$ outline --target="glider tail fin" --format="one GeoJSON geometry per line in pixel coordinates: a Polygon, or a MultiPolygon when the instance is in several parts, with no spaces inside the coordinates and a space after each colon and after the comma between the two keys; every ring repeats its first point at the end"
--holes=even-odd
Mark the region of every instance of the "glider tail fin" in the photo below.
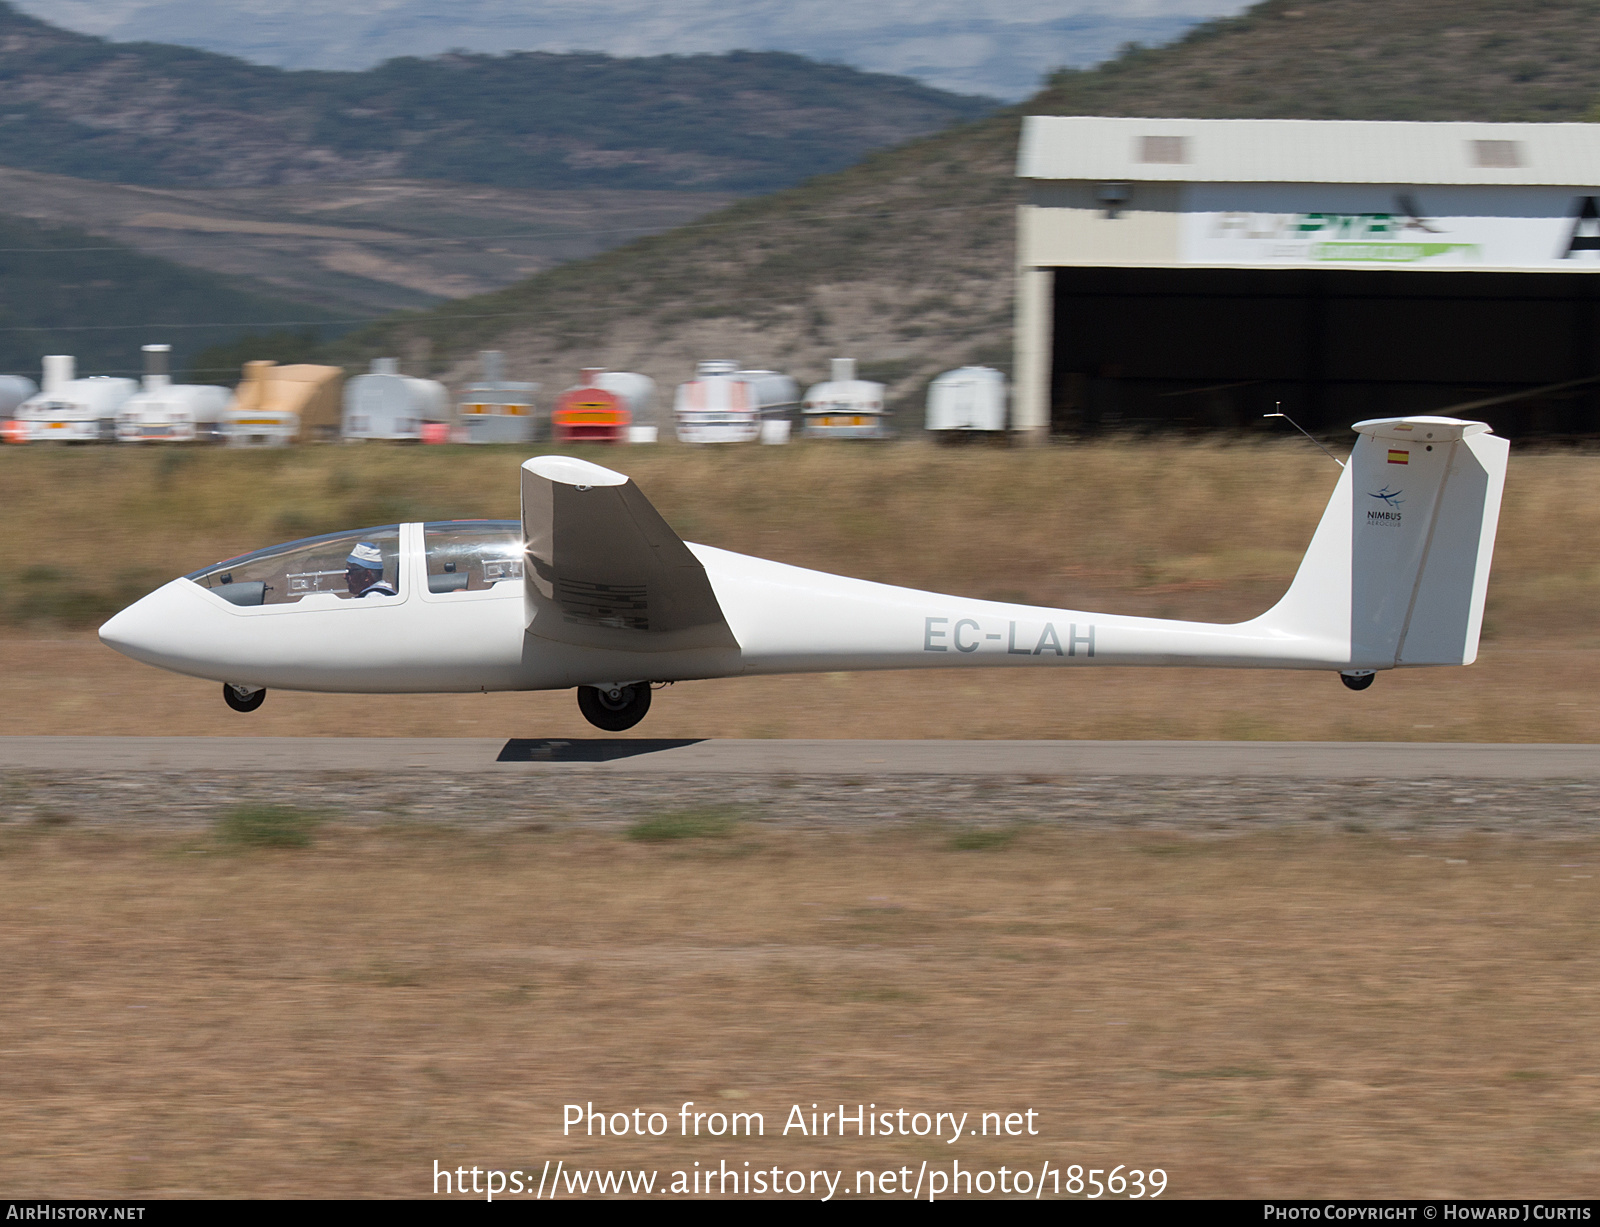
{"type": "Polygon", "coordinates": [[[1482,422],[1421,416],[1357,422],[1358,440],[1288,594],[1260,620],[1271,629],[1316,641],[1331,661],[1355,669],[1382,669],[1410,665],[1471,664],[1476,655],[1509,447],[1482,422]]]}

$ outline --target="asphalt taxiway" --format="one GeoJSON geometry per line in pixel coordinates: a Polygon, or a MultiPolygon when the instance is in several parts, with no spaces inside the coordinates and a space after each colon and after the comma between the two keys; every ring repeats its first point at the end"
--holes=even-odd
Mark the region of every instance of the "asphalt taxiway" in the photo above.
{"type": "Polygon", "coordinates": [[[527,772],[531,770],[629,775],[986,776],[1248,777],[1342,779],[1600,779],[1600,745],[1345,742],[775,740],[604,738],[490,738],[58,737],[0,737],[0,770],[74,771],[316,771],[527,772]]]}

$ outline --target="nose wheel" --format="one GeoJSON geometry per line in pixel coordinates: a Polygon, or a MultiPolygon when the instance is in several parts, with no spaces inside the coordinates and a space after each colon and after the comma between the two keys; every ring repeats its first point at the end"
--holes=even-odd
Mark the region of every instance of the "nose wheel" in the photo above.
{"type": "Polygon", "coordinates": [[[233,711],[244,713],[254,711],[263,704],[266,692],[264,688],[251,688],[224,683],[223,688],[224,700],[233,711]]]}
{"type": "Polygon", "coordinates": [[[605,731],[623,731],[637,725],[649,710],[651,698],[650,684],[646,681],[614,686],[578,686],[577,691],[578,705],[585,718],[594,726],[605,731]]]}

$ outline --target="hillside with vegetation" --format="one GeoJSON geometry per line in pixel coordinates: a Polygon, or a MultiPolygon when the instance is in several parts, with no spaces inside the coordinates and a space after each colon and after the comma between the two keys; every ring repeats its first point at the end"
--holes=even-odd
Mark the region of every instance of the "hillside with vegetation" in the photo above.
{"type": "Polygon", "coordinates": [[[869,150],[891,146],[994,110],[995,101],[936,90],[913,81],[774,52],[617,59],[600,53],[463,54],[394,59],[366,72],[286,71],[194,49],[156,43],[117,43],[61,29],[0,4],[0,165],[106,181],[167,186],[229,186],[406,178],[542,188],[667,189],[748,193],[768,191],[851,164],[869,150]]]}
{"type": "Polygon", "coordinates": [[[0,212],[50,225],[73,226],[159,258],[226,275],[242,287],[255,280],[258,291],[317,305],[347,317],[375,319],[398,310],[424,309],[450,299],[489,292],[565,262],[591,256],[636,238],[674,228],[732,203],[734,193],[605,189],[538,190],[418,179],[252,186],[180,188],[109,183],[0,166],[0,212]]]}
{"type": "Polygon", "coordinates": [[[1236,17],[1207,22],[1169,46],[1154,49],[1130,48],[1118,59],[1091,71],[1061,71],[1028,107],[1031,113],[1220,118],[1284,118],[1437,121],[1568,121],[1589,118],[1600,91],[1600,4],[1583,0],[1267,0],[1236,17]]]}
{"type": "Polygon", "coordinates": [[[355,335],[345,353],[404,352],[416,335],[430,338],[437,370],[462,374],[473,349],[506,348],[520,374],[564,386],[584,363],[640,370],[670,385],[684,378],[696,357],[734,357],[821,379],[831,355],[857,355],[866,373],[889,382],[902,407],[914,403],[931,374],[968,360],[1008,365],[1010,355],[1016,136],[1024,113],[1392,119],[1577,120],[1588,114],[1600,87],[1600,5],[1589,0],[1269,0],[1236,18],[1206,23],[1167,48],[1135,49],[1092,71],[1057,73],[1048,89],[1018,108],[872,156],[855,166],[758,200],[744,201],[686,227],[539,275],[499,292],[465,299],[355,335]]]}
{"type": "MultiPolygon", "coordinates": [[[[315,328],[334,317],[324,309],[241,289],[237,280],[193,269],[141,253],[74,228],[44,225],[0,214],[0,371],[22,373],[38,380],[42,353],[76,354],[80,374],[137,374],[141,369],[141,344],[170,343],[177,369],[193,365],[198,351],[258,330],[264,322],[301,320],[315,328]]],[[[222,382],[229,370],[209,370],[202,376],[208,382],[222,382]]]]}

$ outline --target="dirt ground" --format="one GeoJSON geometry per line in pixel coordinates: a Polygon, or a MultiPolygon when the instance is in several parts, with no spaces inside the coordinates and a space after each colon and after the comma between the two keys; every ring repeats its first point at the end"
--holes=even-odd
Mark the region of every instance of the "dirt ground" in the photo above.
{"type": "Polygon", "coordinates": [[[4,1060],[0,1065],[0,1182],[13,1196],[416,1196],[431,1192],[433,1164],[540,1172],[546,1160],[606,1171],[729,1166],[854,1172],[905,1166],[1162,1168],[1170,1196],[1586,1196],[1600,1172],[1600,1038],[1591,1022],[1600,973],[1594,876],[1600,841],[1468,836],[1446,840],[1274,831],[1233,838],[1019,826],[982,839],[941,824],[827,835],[735,825],[720,837],[651,843],[556,824],[490,838],[424,827],[322,828],[308,848],[246,848],[205,836],[99,834],[37,824],[0,831],[0,957],[7,969],[4,1060]],[[1036,1113],[1036,1137],[784,1137],[791,1108],[835,1110],[840,1103],[894,1111],[1036,1113]],[[562,1136],[564,1105],[592,1103],[607,1112],[660,1111],[672,1126],[663,1138],[562,1136]],[[704,1112],[761,1112],[763,1137],[678,1137],[681,1103],[704,1112]]]}

